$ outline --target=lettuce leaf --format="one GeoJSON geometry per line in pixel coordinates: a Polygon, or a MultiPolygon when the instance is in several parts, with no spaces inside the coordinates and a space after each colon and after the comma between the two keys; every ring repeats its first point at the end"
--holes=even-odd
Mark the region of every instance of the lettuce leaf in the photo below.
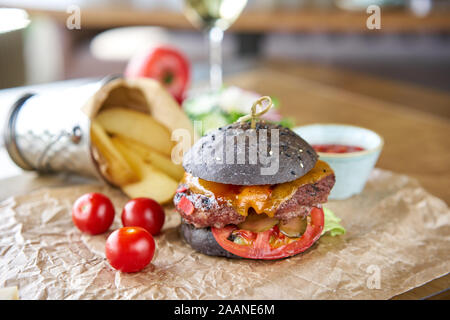
{"type": "Polygon", "coordinates": [[[323,207],[325,223],[324,221],[324,228],[322,232],[322,235],[326,233],[327,231],[332,236],[336,236],[345,234],[346,230],[339,222],[342,220],[336,216],[330,209],[323,207]]]}

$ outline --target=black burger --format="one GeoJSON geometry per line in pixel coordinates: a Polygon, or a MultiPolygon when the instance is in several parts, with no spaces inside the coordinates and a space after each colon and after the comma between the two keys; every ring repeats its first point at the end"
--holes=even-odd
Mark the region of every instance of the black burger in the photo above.
{"type": "Polygon", "coordinates": [[[183,165],[186,172],[174,197],[174,204],[182,218],[181,235],[192,248],[207,255],[256,259],[279,259],[295,255],[308,249],[320,238],[324,227],[324,213],[322,208],[335,182],[335,176],[328,164],[318,159],[318,155],[308,143],[288,128],[258,120],[256,124],[248,122],[240,122],[217,129],[200,138],[184,156],[183,165]]]}

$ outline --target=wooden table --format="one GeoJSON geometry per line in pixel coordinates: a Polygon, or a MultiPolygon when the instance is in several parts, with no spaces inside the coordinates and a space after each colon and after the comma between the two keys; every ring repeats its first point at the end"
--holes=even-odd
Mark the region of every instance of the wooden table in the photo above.
{"type": "MultiPolygon", "coordinates": [[[[382,168],[409,175],[418,179],[428,191],[450,203],[450,118],[448,113],[450,106],[450,95],[432,90],[374,78],[345,71],[318,66],[280,62],[269,62],[251,72],[241,73],[227,79],[227,83],[254,90],[265,95],[273,95],[280,99],[282,114],[295,118],[297,125],[317,122],[348,123],[370,128],[383,136],[385,140],[385,146],[377,165],[382,168]]],[[[59,178],[35,177],[32,173],[0,181],[3,197],[8,193],[22,193],[44,186],[56,186],[66,183],[59,178]]],[[[449,291],[445,291],[450,287],[450,274],[395,297],[402,299],[420,299],[431,296],[450,299],[449,291]]]]}

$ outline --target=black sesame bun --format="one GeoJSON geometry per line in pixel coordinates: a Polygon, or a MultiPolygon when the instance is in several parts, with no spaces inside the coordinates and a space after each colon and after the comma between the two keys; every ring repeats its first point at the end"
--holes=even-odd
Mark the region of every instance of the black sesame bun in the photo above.
{"type": "Polygon", "coordinates": [[[214,256],[218,256],[230,258],[241,258],[227,251],[220,246],[215,239],[212,233],[211,228],[197,228],[194,226],[185,222],[182,220],[180,227],[180,233],[183,239],[195,250],[203,254],[214,256]]]}
{"type": "Polygon", "coordinates": [[[243,185],[253,185],[276,184],[292,181],[308,173],[316,164],[318,157],[313,148],[303,139],[288,128],[258,120],[255,129],[251,129],[250,122],[236,123],[215,130],[200,138],[184,156],[183,167],[190,174],[205,180],[226,184],[243,185]],[[224,141],[235,141],[230,145],[224,141]],[[245,143],[237,143],[237,141],[245,141],[245,143]]]}

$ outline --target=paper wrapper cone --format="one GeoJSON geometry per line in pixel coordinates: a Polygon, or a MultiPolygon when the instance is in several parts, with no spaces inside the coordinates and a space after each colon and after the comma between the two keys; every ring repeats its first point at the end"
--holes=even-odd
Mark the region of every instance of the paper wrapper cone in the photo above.
{"type": "Polygon", "coordinates": [[[113,107],[121,107],[128,108],[150,114],[156,120],[163,124],[171,131],[181,128],[188,130],[193,137],[193,128],[191,122],[167,90],[163,88],[160,83],[152,79],[142,78],[131,79],[123,78],[118,78],[108,82],[100,88],[81,109],[92,119],[101,110],[113,107]]]}
{"type": "MultiPolygon", "coordinates": [[[[181,238],[178,231],[180,217],[170,205],[166,207],[166,221],[162,234],[156,237],[156,252],[152,263],[138,273],[128,274],[114,270],[105,259],[104,250],[105,241],[109,233],[93,236],[82,234],[71,222],[71,208],[74,200],[82,194],[91,191],[103,192],[111,198],[118,213],[127,199],[118,191],[107,186],[91,185],[42,190],[28,195],[9,198],[0,204],[0,251],[0,287],[18,286],[21,299],[387,299],[450,272],[450,210],[444,202],[428,193],[409,177],[375,168],[363,193],[346,200],[329,202],[327,206],[341,218],[348,233],[339,237],[324,236],[305,253],[284,260],[268,261],[238,260],[206,256],[192,250],[181,238]]],[[[119,213],[110,231],[121,226],[119,213]]]]}
{"type": "MultiPolygon", "coordinates": [[[[191,145],[193,141],[194,131],[191,122],[179,105],[170,94],[158,81],[152,79],[144,78],[126,79],[128,78],[118,78],[106,83],[96,92],[82,108],[82,110],[91,120],[102,110],[110,108],[119,107],[131,109],[149,114],[156,120],[168,128],[170,132],[179,129],[186,129],[191,138],[191,145]]],[[[92,154],[96,165],[102,176],[107,182],[110,180],[107,173],[107,163],[100,153],[93,146],[93,150],[92,154]]]]}

